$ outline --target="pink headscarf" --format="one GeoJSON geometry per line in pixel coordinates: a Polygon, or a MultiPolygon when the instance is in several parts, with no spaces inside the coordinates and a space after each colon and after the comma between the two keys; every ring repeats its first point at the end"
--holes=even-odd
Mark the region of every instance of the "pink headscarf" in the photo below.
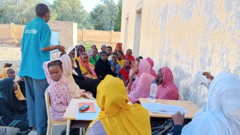
{"type": "Polygon", "coordinates": [[[65,93],[66,95],[62,98],[66,97],[69,104],[71,99],[69,95],[68,96],[68,91],[67,87],[69,84],[67,80],[62,77],[58,82],[57,82],[53,80],[52,79],[49,72],[48,67],[48,63],[52,62],[50,61],[45,62],[43,63],[43,67],[46,77],[47,81],[49,85],[48,89],[50,93],[51,92],[52,92],[56,91],[55,92],[61,89],[63,91],[67,93],[65,93]]]}
{"type": "Polygon", "coordinates": [[[91,66],[89,60],[90,62],[89,57],[89,56],[86,52],[82,52],[79,57],[80,61],[79,61],[82,66],[88,71],[87,68],[89,68],[91,72],[90,74],[94,77],[97,78],[97,76],[94,70],[91,66]],[[86,64],[83,62],[82,58],[82,54],[86,54],[88,56],[88,60],[86,64]]]}
{"type": "Polygon", "coordinates": [[[157,77],[157,75],[155,71],[153,70],[154,62],[149,56],[148,58],[145,59],[149,62],[150,66],[151,64],[150,74],[154,76],[156,79],[157,77]]]}
{"type": "Polygon", "coordinates": [[[160,69],[163,76],[163,81],[162,85],[158,86],[158,90],[156,96],[157,99],[175,100],[179,99],[178,98],[178,89],[174,83],[174,80],[172,72],[170,68],[166,67],[163,67],[160,69]]]}
{"type": "Polygon", "coordinates": [[[145,59],[141,59],[140,61],[139,68],[139,72],[136,79],[133,83],[131,88],[131,92],[128,95],[128,97],[131,102],[135,102],[139,98],[145,98],[149,97],[150,87],[154,78],[150,73],[151,66],[147,60],[145,59]]]}

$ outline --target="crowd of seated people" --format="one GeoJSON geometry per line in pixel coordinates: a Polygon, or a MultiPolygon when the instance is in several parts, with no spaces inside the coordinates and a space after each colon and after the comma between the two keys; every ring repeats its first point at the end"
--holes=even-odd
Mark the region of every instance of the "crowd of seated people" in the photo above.
{"type": "MultiPolygon", "coordinates": [[[[162,67],[156,72],[153,70],[154,62],[150,57],[144,59],[140,56],[135,58],[132,54],[132,49],[127,49],[125,56],[122,50],[122,44],[118,43],[113,51],[112,47],[104,45],[100,48],[102,50],[99,54],[96,45],[92,45],[90,50],[86,52],[85,48],[82,44],[75,47],[70,47],[67,52],[63,52],[58,58],[44,63],[43,68],[49,85],[47,89],[51,100],[50,113],[51,119],[58,121],[64,121],[63,116],[72,98],[73,99],[80,99],[96,100],[98,105],[101,110],[97,118],[90,125],[86,134],[89,135],[126,134],[140,134],[144,135],[151,134],[151,124],[147,110],[138,103],[139,98],[148,98],[150,92],[151,84],[155,81],[158,86],[156,96],[157,99],[170,100],[178,100],[178,88],[175,86],[173,73],[169,67],[162,67]]],[[[214,135],[225,134],[234,135],[240,133],[240,118],[238,114],[240,111],[240,95],[239,88],[240,80],[233,75],[223,72],[214,77],[208,72],[202,73],[212,81],[210,88],[207,105],[197,114],[191,122],[184,126],[184,115],[178,113],[173,116],[174,128],[173,135],[185,135],[194,134],[214,135]]],[[[21,78],[15,82],[15,70],[11,68],[12,64],[6,63],[4,66],[0,75],[1,80],[0,83],[0,107],[5,109],[0,109],[0,126],[6,126],[15,127],[20,129],[19,134],[28,134],[32,127],[28,127],[25,87],[24,80],[21,78]]]]}

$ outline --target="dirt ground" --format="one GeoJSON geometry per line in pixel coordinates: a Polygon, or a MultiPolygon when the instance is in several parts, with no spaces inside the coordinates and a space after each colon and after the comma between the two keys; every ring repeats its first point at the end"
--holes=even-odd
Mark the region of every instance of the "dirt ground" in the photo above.
{"type": "MultiPolygon", "coordinates": [[[[16,72],[16,76],[18,73],[20,68],[21,58],[21,54],[20,47],[15,46],[17,45],[11,44],[0,44],[0,70],[1,72],[4,64],[5,63],[11,63],[13,64],[12,67],[16,72]]],[[[17,76],[16,80],[18,78],[17,76]]]]}

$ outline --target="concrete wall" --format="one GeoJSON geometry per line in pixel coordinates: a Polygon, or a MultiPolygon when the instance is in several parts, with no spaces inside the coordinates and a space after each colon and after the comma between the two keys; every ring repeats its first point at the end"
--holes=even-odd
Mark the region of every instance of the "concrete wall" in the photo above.
{"type": "Polygon", "coordinates": [[[52,31],[60,32],[59,33],[59,40],[60,44],[66,46],[67,48],[71,46],[75,45],[76,41],[73,40],[77,38],[74,38],[75,34],[74,36],[74,28],[77,28],[73,26],[78,25],[72,22],[55,21],[49,21],[49,23],[48,23],[52,31]]]}
{"type": "MultiPolygon", "coordinates": [[[[120,32],[108,31],[99,31],[95,30],[79,29],[77,28],[77,24],[72,22],[56,21],[51,21],[48,23],[52,31],[60,32],[59,33],[59,38],[60,44],[64,45],[67,48],[71,46],[73,46],[81,44],[86,45],[89,41],[91,44],[95,44],[99,47],[99,49],[102,44],[114,46],[116,45],[116,43],[120,42],[120,36],[121,36],[120,32]]],[[[21,40],[25,26],[25,25],[5,24],[0,24],[0,42],[8,42],[19,43],[21,40]]]]}
{"type": "Polygon", "coordinates": [[[92,44],[96,44],[100,49],[101,45],[106,44],[104,45],[109,45],[115,47],[116,43],[120,42],[120,36],[121,36],[120,32],[108,31],[91,30],[83,29],[78,29],[78,44],[83,44],[83,45],[88,43],[89,41],[92,44]]]}
{"type": "Polygon", "coordinates": [[[157,71],[161,67],[166,66],[170,67],[173,71],[175,83],[179,89],[179,92],[184,96],[185,100],[191,100],[199,106],[203,106],[206,102],[207,98],[208,90],[199,84],[200,83],[195,74],[198,71],[209,71],[215,76],[219,70],[233,73],[239,76],[240,64],[239,58],[240,54],[239,46],[240,34],[240,0],[192,0],[151,0],[151,2],[148,0],[123,0],[122,25],[121,36],[121,40],[125,45],[125,49],[129,48],[134,49],[134,35],[136,20],[136,14],[137,10],[141,9],[142,16],[141,20],[140,41],[139,50],[134,50],[144,57],[152,57],[155,62],[155,67],[153,68],[157,71]],[[129,30],[125,31],[127,21],[129,30]],[[125,35],[127,32],[127,42],[125,35]]]}
{"type": "Polygon", "coordinates": [[[5,40],[11,38],[11,25],[9,24],[0,24],[0,38],[1,40],[5,40]]]}

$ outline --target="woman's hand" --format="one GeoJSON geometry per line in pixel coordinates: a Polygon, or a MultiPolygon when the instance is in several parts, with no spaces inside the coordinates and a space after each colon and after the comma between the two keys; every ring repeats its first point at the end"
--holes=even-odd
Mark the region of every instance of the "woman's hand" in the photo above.
{"type": "Polygon", "coordinates": [[[92,76],[86,76],[86,79],[89,80],[93,78],[92,76]]]}
{"type": "Polygon", "coordinates": [[[60,55],[60,57],[65,54],[67,53],[65,52],[67,51],[63,50],[60,55]]]}
{"type": "Polygon", "coordinates": [[[174,123],[174,125],[179,125],[183,126],[184,122],[184,118],[185,114],[181,115],[182,114],[178,111],[177,113],[172,116],[172,119],[174,123]]]}
{"type": "Polygon", "coordinates": [[[19,83],[20,82],[24,82],[24,78],[20,78],[17,82],[19,83]]]}
{"type": "Polygon", "coordinates": [[[88,99],[89,99],[85,94],[84,92],[82,95],[81,93],[81,97],[88,99]]]}
{"type": "Polygon", "coordinates": [[[210,72],[203,72],[202,75],[203,75],[208,79],[211,81],[213,81],[214,77],[214,76],[211,75],[210,72]]]}
{"type": "Polygon", "coordinates": [[[93,95],[91,92],[87,91],[85,92],[84,93],[94,96],[93,95]]]}
{"type": "Polygon", "coordinates": [[[87,75],[90,73],[86,72],[82,74],[87,75]]]}

